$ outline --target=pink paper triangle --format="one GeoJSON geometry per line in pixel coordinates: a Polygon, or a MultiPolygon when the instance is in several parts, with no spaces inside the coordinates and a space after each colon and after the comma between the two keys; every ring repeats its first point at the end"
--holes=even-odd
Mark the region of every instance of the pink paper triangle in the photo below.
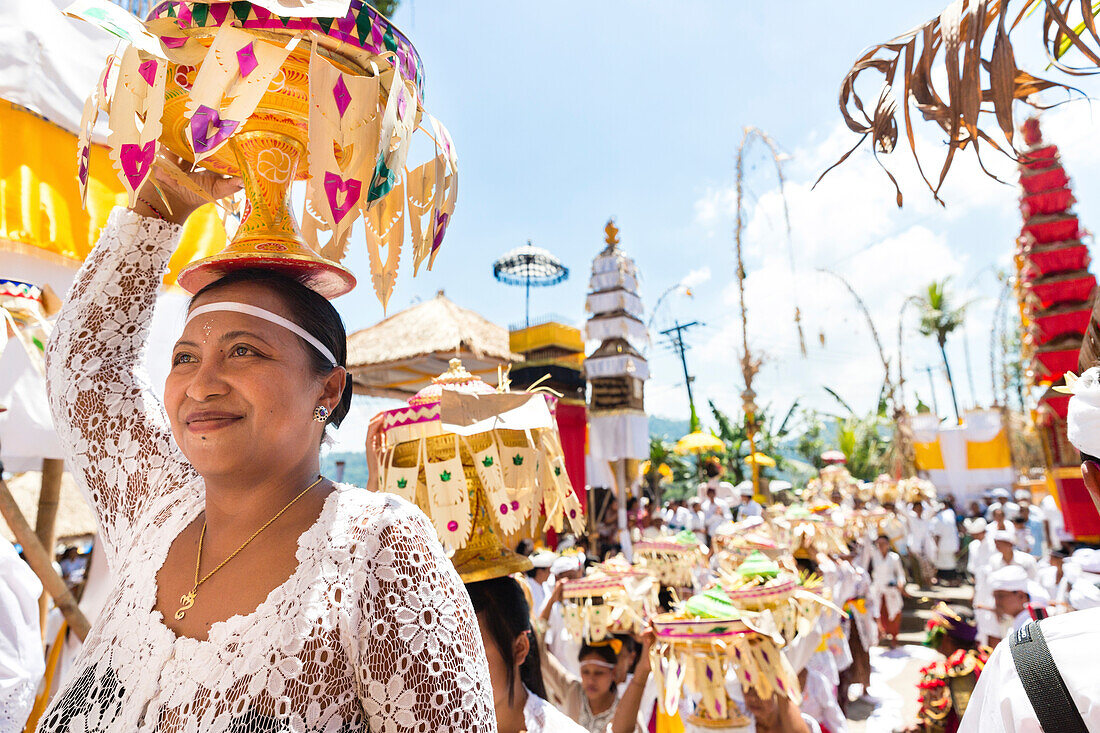
{"type": "Polygon", "coordinates": [[[140,63],[138,71],[142,78],[148,83],[149,87],[154,85],[157,71],[157,62],[152,59],[140,63]]]}

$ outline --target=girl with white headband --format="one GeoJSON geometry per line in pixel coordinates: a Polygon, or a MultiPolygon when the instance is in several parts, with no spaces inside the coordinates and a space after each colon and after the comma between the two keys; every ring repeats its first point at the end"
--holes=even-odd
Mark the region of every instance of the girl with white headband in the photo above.
{"type": "MultiPolygon", "coordinates": [[[[281,731],[494,731],[495,725],[487,665],[470,599],[425,517],[416,507],[392,496],[333,483],[319,474],[319,448],[327,425],[337,426],[351,406],[344,326],[327,299],[273,270],[238,270],[196,294],[174,351],[162,401],[150,389],[141,366],[156,292],[188,214],[202,202],[164,175],[156,176],[168,205],[147,185],[133,210],[115,209],[96,247],[77,276],[48,347],[48,382],[55,425],[68,451],[68,464],[99,518],[100,536],[117,582],[59,693],[43,717],[39,731],[202,731],[206,733],[281,731]]],[[[218,198],[229,192],[231,183],[199,172],[192,179],[218,198]]]]}

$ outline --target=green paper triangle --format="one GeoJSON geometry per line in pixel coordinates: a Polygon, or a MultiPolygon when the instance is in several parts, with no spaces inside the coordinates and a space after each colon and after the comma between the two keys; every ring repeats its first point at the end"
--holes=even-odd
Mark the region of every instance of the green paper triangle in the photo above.
{"type": "Polygon", "coordinates": [[[252,6],[250,2],[238,1],[232,3],[231,9],[241,23],[246,22],[252,10],[252,6]]]}
{"type": "Polygon", "coordinates": [[[196,27],[201,27],[205,26],[209,15],[209,4],[205,3],[195,3],[192,7],[192,14],[193,22],[196,27]]]}
{"type": "Polygon", "coordinates": [[[323,18],[319,17],[315,19],[318,24],[324,31],[327,35],[331,32],[331,28],[334,22],[335,18],[323,18]]]}
{"type": "Polygon", "coordinates": [[[357,35],[361,44],[365,44],[370,34],[372,26],[372,20],[370,14],[364,10],[361,10],[356,18],[357,35]]]}

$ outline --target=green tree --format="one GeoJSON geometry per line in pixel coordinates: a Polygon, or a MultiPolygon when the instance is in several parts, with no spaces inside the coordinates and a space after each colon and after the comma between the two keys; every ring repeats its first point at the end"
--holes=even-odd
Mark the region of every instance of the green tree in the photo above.
{"type": "Polygon", "coordinates": [[[694,468],[688,465],[684,458],[673,451],[673,444],[659,438],[651,436],[649,450],[649,467],[644,476],[646,490],[655,505],[659,506],[663,503],[665,490],[679,483],[684,483],[688,474],[694,477],[694,468]],[[660,468],[664,464],[672,473],[672,479],[667,479],[661,475],[660,468]]]}
{"type": "Polygon", "coordinates": [[[371,0],[370,4],[386,17],[391,18],[398,8],[400,4],[400,0],[371,0]]]}
{"type": "Polygon", "coordinates": [[[935,338],[941,354],[951,395],[953,408],[957,422],[961,422],[951,371],[945,348],[947,337],[964,323],[967,304],[953,308],[953,300],[949,288],[950,277],[940,281],[934,281],[927,286],[926,292],[917,297],[920,310],[919,330],[922,335],[935,338]]]}
{"type": "MultiPolygon", "coordinates": [[[[724,466],[728,480],[737,483],[751,477],[751,468],[744,462],[751,450],[743,412],[735,419],[718,409],[713,401],[708,401],[717,427],[714,433],[726,446],[724,466]]],[[[768,406],[763,408],[757,414],[756,450],[776,460],[775,472],[783,472],[794,468],[789,461],[780,451],[781,445],[790,434],[792,417],[796,414],[798,403],[797,399],[789,409],[777,426],[773,425],[768,406]]]]}

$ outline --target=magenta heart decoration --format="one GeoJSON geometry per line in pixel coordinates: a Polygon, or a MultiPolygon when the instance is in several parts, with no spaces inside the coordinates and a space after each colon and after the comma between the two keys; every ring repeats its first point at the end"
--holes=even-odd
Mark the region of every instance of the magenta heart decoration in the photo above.
{"type": "Polygon", "coordinates": [[[139,75],[145,80],[150,87],[154,86],[157,70],[157,62],[151,59],[143,62],[139,65],[138,70],[139,75]]]}
{"type": "Polygon", "coordinates": [[[224,143],[233,133],[239,125],[239,121],[221,119],[219,111],[205,105],[199,105],[190,121],[190,131],[194,152],[199,155],[204,155],[210,153],[224,143]]]}
{"type": "Polygon", "coordinates": [[[148,174],[156,153],[156,141],[152,140],[144,145],[130,144],[122,144],[119,154],[119,159],[123,173],[131,189],[137,191],[146,178],[148,174]]]}
{"type": "Polygon", "coordinates": [[[253,43],[248,44],[237,51],[237,55],[240,73],[242,77],[246,77],[256,69],[259,65],[257,60],[253,43]]]}
{"type": "Polygon", "coordinates": [[[330,172],[325,172],[324,186],[329,205],[337,225],[358,202],[362,188],[362,182],[357,179],[349,179],[345,180],[337,174],[330,172]],[[342,205],[336,202],[341,192],[345,193],[342,205]]]}

